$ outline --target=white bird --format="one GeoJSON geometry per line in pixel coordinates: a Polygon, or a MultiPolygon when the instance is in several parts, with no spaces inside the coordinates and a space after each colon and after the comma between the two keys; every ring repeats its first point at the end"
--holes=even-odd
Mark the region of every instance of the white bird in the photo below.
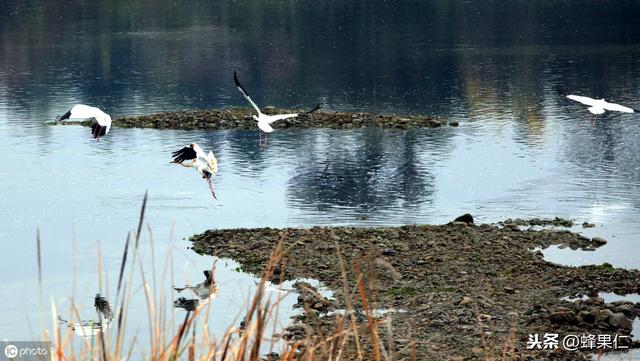
{"type": "Polygon", "coordinates": [[[97,121],[92,126],[92,135],[94,139],[99,140],[99,137],[107,134],[111,127],[112,120],[110,116],[97,107],[93,107],[81,104],[77,104],[64,114],[55,120],[60,121],[67,119],[94,119],[97,121]]]}
{"type": "Polygon", "coordinates": [[[195,168],[198,172],[207,182],[211,191],[213,198],[217,199],[211,180],[211,176],[217,173],[218,168],[217,165],[217,159],[212,151],[205,153],[200,146],[195,143],[192,143],[187,146],[179,150],[172,153],[174,160],[170,163],[176,163],[189,168],[195,168]]]}
{"type": "Polygon", "coordinates": [[[268,115],[261,112],[259,108],[252,100],[245,89],[240,83],[238,79],[235,70],[234,72],[234,80],[235,84],[238,89],[256,111],[259,114],[253,116],[253,119],[256,120],[260,131],[260,137],[259,144],[262,144],[262,132],[265,131],[265,141],[264,146],[268,145],[267,144],[268,138],[268,134],[274,130],[270,125],[276,121],[290,118],[297,117],[304,114],[309,114],[319,109],[320,109],[320,104],[316,105],[313,109],[307,112],[303,113],[296,113],[272,115],[268,115]]]}
{"type": "MultiPolygon", "coordinates": [[[[589,106],[588,111],[595,116],[605,113],[605,111],[614,111],[628,113],[633,113],[640,112],[639,110],[613,103],[608,102],[604,99],[594,99],[589,97],[576,95],[567,95],[563,92],[561,88],[558,88],[558,91],[569,99],[576,101],[585,105],[589,106]]],[[[593,124],[595,124],[596,119],[594,118],[593,124]]]]}

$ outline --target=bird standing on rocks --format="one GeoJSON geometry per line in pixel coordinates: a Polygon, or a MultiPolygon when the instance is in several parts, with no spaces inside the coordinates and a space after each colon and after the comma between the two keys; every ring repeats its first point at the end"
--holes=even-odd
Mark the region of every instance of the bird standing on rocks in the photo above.
{"type": "Polygon", "coordinates": [[[268,134],[274,130],[271,126],[271,124],[279,120],[297,117],[301,115],[313,113],[320,108],[320,104],[316,105],[312,110],[304,113],[296,113],[272,115],[269,115],[262,113],[258,106],[254,103],[243,86],[239,82],[236,72],[234,70],[234,81],[237,88],[256,111],[258,115],[254,115],[253,119],[257,121],[260,133],[259,145],[262,145],[262,132],[265,132],[265,139],[264,146],[267,147],[268,134]]]}

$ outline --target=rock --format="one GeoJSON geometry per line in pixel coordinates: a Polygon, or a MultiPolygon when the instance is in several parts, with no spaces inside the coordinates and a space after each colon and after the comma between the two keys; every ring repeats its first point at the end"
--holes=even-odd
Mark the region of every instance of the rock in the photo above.
{"type": "Polygon", "coordinates": [[[630,302],[628,303],[618,305],[615,309],[616,312],[622,312],[626,316],[633,319],[638,316],[638,310],[635,308],[633,303],[630,302]]]}
{"type": "Polygon", "coordinates": [[[505,224],[504,227],[506,230],[510,230],[516,232],[520,232],[521,230],[518,225],[513,223],[508,223],[510,224],[505,224]]]}
{"type": "Polygon", "coordinates": [[[511,287],[505,286],[503,289],[505,293],[513,294],[516,293],[515,289],[511,287]]]}
{"type": "Polygon", "coordinates": [[[465,305],[468,304],[472,302],[472,299],[470,297],[464,296],[460,302],[457,304],[461,305],[465,305]]]}
{"type": "Polygon", "coordinates": [[[608,242],[606,240],[600,237],[594,237],[590,240],[595,244],[593,245],[600,246],[604,245],[608,242]]]}
{"type": "Polygon", "coordinates": [[[474,223],[474,219],[473,218],[470,214],[467,213],[455,218],[453,222],[461,222],[469,224],[473,224],[474,223]]]}
{"type": "Polygon", "coordinates": [[[608,321],[608,322],[611,327],[612,330],[617,330],[622,329],[627,330],[631,330],[632,326],[632,322],[623,314],[625,313],[618,312],[610,314],[608,321]]]}
{"type": "Polygon", "coordinates": [[[288,325],[287,330],[288,332],[294,335],[304,335],[305,333],[306,328],[304,324],[293,324],[289,326],[288,325]]]}
{"type": "Polygon", "coordinates": [[[385,248],[382,253],[386,256],[392,256],[397,254],[398,253],[395,249],[391,248],[385,248]]]}
{"type": "Polygon", "coordinates": [[[577,321],[580,322],[584,322],[589,324],[593,324],[596,320],[597,316],[595,313],[587,311],[580,311],[578,315],[577,316],[577,321]]]}
{"type": "Polygon", "coordinates": [[[457,121],[449,121],[448,124],[450,126],[455,127],[459,126],[459,122],[457,121]]]}
{"type": "Polygon", "coordinates": [[[268,361],[277,361],[281,359],[280,354],[276,352],[272,352],[268,354],[267,354],[263,360],[268,361]]]}
{"type": "Polygon", "coordinates": [[[596,296],[597,297],[590,297],[588,300],[588,302],[595,304],[602,304],[604,303],[604,299],[596,296]]]}
{"type": "Polygon", "coordinates": [[[591,228],[595,227],[595,224],[586,222],[583,222],[582,225],[583,228],[591,228]]]}
{"type": "Polygon", "coordinates": [[[577,317],[575,313],[571,310],[567,308],[563,307],[558,307],[550,314],[549,318],[552,323],[561,324],[573,324],[577,323],[577,317]]]}

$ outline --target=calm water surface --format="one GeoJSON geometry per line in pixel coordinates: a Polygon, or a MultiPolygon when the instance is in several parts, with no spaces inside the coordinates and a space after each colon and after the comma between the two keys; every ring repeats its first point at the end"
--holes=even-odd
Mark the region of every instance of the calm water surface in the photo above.
{"type": "MultiPolygon", "coordinates": [[[[143,235],[144,266],[161,274],[169,257],[174,278],[166,284],[199,283],[202,271],[211,267],[214,259],[193,254],[184,238],[211,228],[444,223],[468,211],[481,222],[495,222],[508,217],[566,217],[595,223],[598,227],[580,232],[607,237],[608,245],[593,253],[551,249],[547,259],[564,264],[610,263],[622,267],[639,268],[640,202],[640,118],[634,115],[605,115],[592,127],[585,108],[566,102],[552,90],[559,84],[576,93],[600,97],[637,107],[640,90],[640,30],[635,24],[640,8],[634,1],[516,2],[484,6],[471,2],[438,1],[401,6],[382,2],[352,5],[329,1],[323,4],[266,2],[164,3],[98,1],[91,5],[69,2],[51,4],[29,1],[0,6],[0,148],[4,158],[0,173],[0,243],[4,249],[0,266],[5,290],[0,297],[0,338],[33,338],[39,328],[39,300],[35,254],[36,229],[41,230],[44,258],[44,305],[48,311],[50,297],[63,309],[77,279],[77,296],[87,300],[85,309],[90,316],[92,297],[98,290],[97,249],[103,260],[104,286],[113,290],[126,233],[134,229],[142,196],[148,189],[147,223],[152,228],[156,263],[152,263],[148,232],[143,235]],[[237,69],[258,104],[305,108],[319,101],[328,110],[362,110],[388,113],[433,114],[462,122],[459,128],[396,130],[276,130],[267,149],[258,149],[256,131],[199,132],[115,129],[98,143],[90,139],[87,128],[45,124],[77,102],[100,106],[114,117],[181,109],[246,106],[230,79],[237,69]],[[216,152],[221,168],[214,181],[220,200],[212,201],[205,183],[191,171],[168,164],[171,151],[194,141],[216,152]]],[[[255,278],[234,271],[236,264],[219,260],[216,277],[221,285],[213,317],[220,333],[238,317],[255,278]]],[[[147,330],[143,311],[130,319],[142,339],[147,330]]],[[[133,306],[145,310],[141,290],[133,306]]]]}

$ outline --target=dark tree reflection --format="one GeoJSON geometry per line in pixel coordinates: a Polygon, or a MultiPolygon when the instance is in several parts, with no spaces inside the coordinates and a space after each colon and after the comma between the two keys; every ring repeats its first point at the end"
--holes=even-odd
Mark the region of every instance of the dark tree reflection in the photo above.
{"type": "Polygon", "coordinates": [[[429,170],[430,156],[442,156],[448,147],[448,138],[446,134],[428,135],[418,131],[400,132],[386,132],[374,129],[343,134],[335,134],[314,143],[310,161],[302,161],[296,171],[297,175],[289,181],[288,197],[290,202],[300,207],[313,207],[320,211],[335,210],[346,208],[368,216],[385,209],[398,208],[409,210],[422,204],[431,202],[434,191],[434,176],[429,170]],[[360,144],[356,148],[350,144],[360,144]]]}

